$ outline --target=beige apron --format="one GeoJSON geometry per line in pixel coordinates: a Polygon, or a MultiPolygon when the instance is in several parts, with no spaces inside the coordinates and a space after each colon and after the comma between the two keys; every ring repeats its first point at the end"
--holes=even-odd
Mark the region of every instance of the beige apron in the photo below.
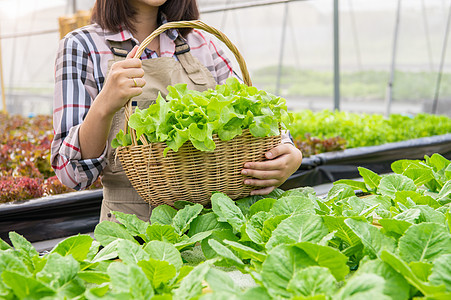
{"type": "MultiPolygon", "coordinates": [[[[159,91],[164,98],[168,93],[167,86],[179,83],[186,83],[189,89],[200,91],[215,87],[216,83],[212,75],[205,66],[201,64],[199,60],[191,55],[189,46],[185,42],[178,38],[176,41],[175,53],[178,60],[176,60],[172,57],[162,57],[144,60],[142,62],[142,67],[145,72],[144,79],[147,81],[142,94],[132,99],[133,103],[141,109],[147,108],[150,104],[154,103],[159,91]]],[[[110,211],[118,211],[129,214],[134,214],[142,220],[149,221],[151,210],[150,205],[141,198],[131,185],[122,168],[119,159],[115,159],[114,151],[111,147],[111,141],[115,137],[119,130],[124,128],[124,107],[114,115],[107,143],[107,165],[103,172],[102,180],[103,188],[103,199],[100,217],[100,221],[106,220],[115,221],[114,215],[110,211]]],[[[111,42],[113,53],[115,55],[113,60],[109,61],[108,72],[114,62],[125,59],[124,55],[128,52],[125,47],[126,43],[111,42]]]]}

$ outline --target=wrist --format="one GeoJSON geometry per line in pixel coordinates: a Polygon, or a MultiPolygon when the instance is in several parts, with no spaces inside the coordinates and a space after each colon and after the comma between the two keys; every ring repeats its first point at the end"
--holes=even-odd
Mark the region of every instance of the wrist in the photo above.
{"type": "Polygon", "coordinates": [[[121,108],[117,109],[111,106],[111,101],[108,100],[112,99],[102,91],[101,91],[95,99],[92,104],[90,111],[92,110],[95,115],[101,119],[104,120],[112,120],[114,114],[121,108]]]}

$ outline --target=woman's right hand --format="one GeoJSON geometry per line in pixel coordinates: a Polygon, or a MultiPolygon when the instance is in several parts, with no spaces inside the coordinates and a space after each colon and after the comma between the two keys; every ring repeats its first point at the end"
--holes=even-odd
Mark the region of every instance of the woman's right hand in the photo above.
{"type": "Polygon", "coordinates": [[[102,99],[103,105],[107,114],[112,115],[125,105],[130,98],[140,95],[142,92],[142,88],[146,83],[144,77],[144,71],[142,68],[142,61],[138,58],[133,58],[139,46],[135,46],[128,54],[125,60],[116,62],[112,65],[109,72],[104,85],[98,96],[102,99]]]}

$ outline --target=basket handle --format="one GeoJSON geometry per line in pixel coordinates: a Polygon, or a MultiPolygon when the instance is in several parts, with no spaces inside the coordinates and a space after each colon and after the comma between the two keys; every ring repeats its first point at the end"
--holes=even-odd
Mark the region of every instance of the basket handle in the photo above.
{"type": "MultiPolygon", "coordinates": [[[[169,22],[162,25],[150,34],[141,44],[138,48],[134,58],[140,58],[144,50],[150,43],[153,39],[168,29],[181,28],[188,28],[201,29],[214,35],[228,47],[234,55],[240,67],[244,83],[251,87],[252,84],[246,64],[241,54],[234,44],[229,40],[227,36],[218,30],[210,26],[199,20],[195,20],[193,21],[185,21],[169,22]]],[[[125,128],[124,132],[127,132],[129,119],[132,113],[131,98],[125,105],[125,128]]],[[[137,141],[136,132],[134,129],[130,128],[131,137],[133,145],[138,145],[137,141]]],[[[148,144],[145,136],[138,137],[144,145],[148,144]]]]}

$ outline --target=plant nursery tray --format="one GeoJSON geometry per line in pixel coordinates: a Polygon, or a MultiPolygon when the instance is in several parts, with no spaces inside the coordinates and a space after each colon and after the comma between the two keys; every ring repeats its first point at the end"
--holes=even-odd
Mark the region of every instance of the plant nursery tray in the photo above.
{"type": "Polygon", "coordinates": [[[379,174],[388,173],[392,172],[391,165],[394,161],[402,159],[424,159],[425,154],[429,156],[437,152],[446,158],[451,159],[451,133],[449,134],[421,138],[375,146],[363,147],[348,149],[342,151],[323,153],[311,156],[303,159],[301,166],[281,187],[283,190],[306,186],[314,186],[339,180],[360,177],[358,170],[358,166],[367,168],[379,174]]]}

